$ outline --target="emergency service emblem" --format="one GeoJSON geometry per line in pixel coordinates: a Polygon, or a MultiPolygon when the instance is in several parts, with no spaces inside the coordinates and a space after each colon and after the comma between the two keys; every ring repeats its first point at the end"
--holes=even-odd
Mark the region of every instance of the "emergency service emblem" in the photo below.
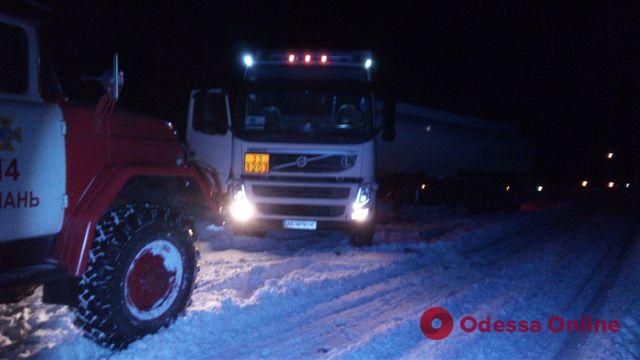
{"type": "Polygon", "coordinates": [[[5,117],[0,116],[0,151],[13,151],[13,142],[22,142],[22,128],[19,127],[15,128],[11,128],[12,119],[5,117]]]}

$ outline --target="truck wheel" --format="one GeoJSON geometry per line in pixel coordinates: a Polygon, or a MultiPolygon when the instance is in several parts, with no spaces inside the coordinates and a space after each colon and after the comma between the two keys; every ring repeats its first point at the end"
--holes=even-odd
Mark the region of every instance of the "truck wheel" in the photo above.
{"type": "Polygon", "coordinates": [[[350,244],[356,247],[371,246],[373,243],[373,239],[374,233],[373,229],[368,229],[363,231],[352,233],[350,239],[350,244]]]}
{"type": "Polygon", "coordinates": [[[89,338],[112,349],[122,349],[133,341],[172,323],[189,303],[197,270],[197,254],[190,226],[180,215],[166,208],[150,204],[138,205],[127,205],[106,214],[96,227],[96,234],[90,253],[88,266],[80,282],[79,304],[76,313],[76,322],[89,338]]]}

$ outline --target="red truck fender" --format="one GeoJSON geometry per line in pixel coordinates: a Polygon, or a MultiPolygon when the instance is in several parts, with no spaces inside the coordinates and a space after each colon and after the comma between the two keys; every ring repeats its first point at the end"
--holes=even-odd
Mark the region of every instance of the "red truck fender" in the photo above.
{"type": "Polygon", "coordinates": [[[60,265],[68,271],[72,276],[80,276],[85,270],[94,235],[96,224],[109,208],[129,179],[135,176],[180,178],[189,179],[195,183],[201,192],[209,211],[214,212],[215,208],[213,201],[214,191],[203,176],[196,169],[187,167],[166,165],[121,164],[107,166],[94,177],[84,191],[76,204],[68,208],[64,223],[54,250],[54,258],[58,260],[60,265]]]}

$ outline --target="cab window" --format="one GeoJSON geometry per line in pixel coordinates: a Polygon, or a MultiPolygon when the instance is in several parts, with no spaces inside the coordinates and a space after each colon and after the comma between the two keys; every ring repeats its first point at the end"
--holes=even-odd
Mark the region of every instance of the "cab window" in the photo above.
{"type": "Polygon", "coordinates": [[[27,37],[25,32],[22,28],[6,24],[0,23],[0,92],[9,93],[24,93],[27,88],[27,81],[28,77],[27,68],[27,37]]]}

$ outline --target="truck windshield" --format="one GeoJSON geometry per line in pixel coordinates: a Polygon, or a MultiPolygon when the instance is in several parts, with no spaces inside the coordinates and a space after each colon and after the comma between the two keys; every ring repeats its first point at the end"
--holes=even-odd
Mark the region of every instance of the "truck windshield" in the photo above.
{"type": "Polygon", "coordinates": [[[366,86],[359,85],[338,84],[312,86],[284,85],[255,85],[247,86],[242,95],[235,130],[239,135],[254,141],[297,142],[326,142],[351,143],[364,141],[372,136],[373,131],[371,93],[366,86]]]}

